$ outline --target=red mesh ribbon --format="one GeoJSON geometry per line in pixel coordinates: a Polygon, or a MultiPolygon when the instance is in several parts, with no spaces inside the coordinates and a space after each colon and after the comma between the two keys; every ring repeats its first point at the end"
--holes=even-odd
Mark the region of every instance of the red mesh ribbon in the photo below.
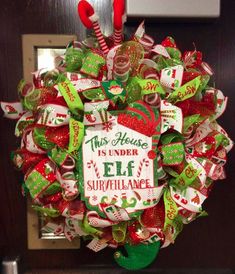
{"type": "Polygon", "coordinates": [[[57,145],[61,148],[66,148],[69,142],[69,127],[67,126],[61,126],[63,127],[53,128],[47,128],[46,133],[45,131],[45,136],[47,140],[51,142],[56,144],[57,145]]]}
{"type": "Polygon", "coordinates": [[[190,100],[187,100],[180,102],[177,103],[176,106],[181,108],[184,117],[187,116],[189,116],[195,114],[199,114],[202,116],[206,117],[214,114],[215,112],[215,105],[214,98],[213,94],[205,94],[201,101],[190,100]]]}
{"type": "Polygon", "coordinates": [[[141,223],[146,227],[152,228],[155,227],[163,228],[164,224],[165,216],[165,212],[163,199],[161,199],[158,203],[158,204],[151,208],[145,209],[141,217],[141,223]]]}

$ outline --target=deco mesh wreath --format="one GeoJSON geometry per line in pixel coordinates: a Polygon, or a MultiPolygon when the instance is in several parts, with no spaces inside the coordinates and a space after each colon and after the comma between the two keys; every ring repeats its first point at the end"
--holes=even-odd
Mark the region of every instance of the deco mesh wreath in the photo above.
{"type": "Polygon", "coordinates": [[[89,3],[83,0],[78,3],[78,11],[82,22],[88,28],[93,28],[97,39],[88,39],[83,42],[73,42],[68,45],[65,55],[55,71],[35,71],[32,84],[21,81],[18,88],[20,103],[1,103],[5,116],[17,120],[15,135],[21,138],[21,146],[11,154],[15,164],[24,174],[23,193],[31,196],[34,209],[46,217],[47,222],[43,230],[65,235],[70,241],[75,237],[83,236],[91,240],[88,247],[97,252],[108,246],[114,248],[124,246],[129,254],[126,258],[119,250],[113,255],[118,264],[127,269],[141,269],[151,263],[156,256],[160,247],[165,247],[173,243],[185,224],[207,214],[202,209],[202,204],[209,194],[214,180],[225,178],[224,168],[227,153],[232,147],[232,142],[225,131],[216,121],[226,108],[227,99],[220,90],[210,87],[208,83],[213,71],[202,59],[202,52],[195,50],[181,53],[173,39],[169,36],[160,44],[154,44],[154,40],[145,33],[143,22],[131,39],[122,43],[122,36],[124,8],[124,1],[114,1],[114,36],[105,39],[100,30],[97,17],[89,3]]]}

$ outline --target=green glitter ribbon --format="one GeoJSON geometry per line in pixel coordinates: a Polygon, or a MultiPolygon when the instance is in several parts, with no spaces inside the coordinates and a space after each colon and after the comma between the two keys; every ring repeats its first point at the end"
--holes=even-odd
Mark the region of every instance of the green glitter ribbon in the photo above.
{"type": "Polygon", "coordinates": [[[59,210],[58,210],[54,208],[47,208],[42,206],[38,206],[32,205],[32,208],[36,211],[46,216],[48,216],[54,218],[60,216],[60,214],[59,210]]]}
{"type": "Polygon", "coordinates": [[[84,55],[81,49],[77,49],[71,47],[66,50],[65,58],[66,66],[66,70],[70,72],[74,72],[79,71],[80,67],[81,68],[84,55]]]}
{"type": "Polygon", "coordinates": [[[68,155],[68,153],[67,152],[62,150],[57,147],[53,148],[48,154],[48,155],[58,166],[62,166],[66,159],[67,159],[68,155]]]}
{"type": "Polygon", "coordinates": [[[52,195],[59,192],[60,190],[61,192],[61,186],[59,182],[56,181],[54,182],[45,189],[44,192],[45,195],[52,195]]]}
{"type": "Polygon", "coordinates": [[[171,58],[177,60],[181,60],[181,58],[182,54],[181,54],[180,50],[176,49],[178,48],[169,47],[164,48],[166,49],[171,58]]]}
{"type": "Polygon", "coordinates": [[[173,220],[172,225],[174,228],[173,240],[175,240],[179,234],[182,230],[183,228],[183,224],[182,219],[178,216],[173,220]]]}
{"type": "Polygon", "coordinates": [[[34,128],[33,133],[33,137],[36,144],[43,149],[47,150],[51,150],[54,146],[55,148],[55,144],[47,140],[45,136],[46,128],[36,128],[38,127],[34,128]]]}
{"type": "Polygon", "coordinates": [[[200,114],[193,114],[195,115],[187,116],[184,118],[183,127],[183,131],[185,134],[190,127],[191,126],[200,120],[200,114]]]}
{"type": "Polygon", "coordinates": [[[127,97],[127,103],[129,104],[136,101],[140,100],[142,96],[141,93],[141,88],[138,82],[139,80],[139,78],[137,77],[129,77],[125,88],[127,92],[128,96],[127,97]]]}
{"type": "Polygon", "coordinates": [[[206,87],[210,79],[210,76],[208,75],[201,75],[201,82],[198,88],[196,96],[199,92],[200,94],[205,88],[206,90],[206,87]]]}
{"type": "Polygon", "coordinates": [[[38,103],[41,97],[41,95],[42,91],[39,89],[35,89],[33,90],[26,95],[23,99],[23,105],[26,109],[31,110],[36,110],[37,106],[38,108],[38,103]]]}
{"type": "Polygon", "coordinates": [[[219,134],[215,134],[214,136],[216,143],[216,150],[219,146],[220,144],[221,146],[221,142],[222,144],[225,139],[226,141],[226,137],[222,134],[218,133],[219,134]]]}
{"type": "Polygon", "coordinates": [[[183,138],[181,134],[179,133],[174,132],[174,133],[165,134],[162,136],[161,137],[161,142],[164,146],[165,145],[175,142],[175,143],[178,142],[182,142],[184,138],[183,138]]]}
{"type": "Polygon", "coordinates": [[[104,94],[102,89],[100,88],[93,88],[95,89],[91,89],[83,91],[82,93],[84,97],[90,100],[101,101],[102,101],[106,98],[104,94]]]}
{"type": "Polygon", "coordinates": [[[159,72],[163,69],[168,67],[172,67],[178,65],[183,65],[183,62],[182,61],[177,59],[173,59],[165,58],[164,56],[158,55],[156,59],[155,60],[156,64],[156,68],[159,72]]]}
{"type": "Polygon", "coordinates": [[[87,214],[84,218],[82,225],[81,223],[81,228],[85,233],[90,234],[96,236],[100,236],[104,233],[103,232],[91,226],[88,221],[87,214]]]}

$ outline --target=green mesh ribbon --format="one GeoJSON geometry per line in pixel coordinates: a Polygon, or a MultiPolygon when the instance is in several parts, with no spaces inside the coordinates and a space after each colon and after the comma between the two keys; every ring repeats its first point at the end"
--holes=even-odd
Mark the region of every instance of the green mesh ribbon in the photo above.
{"type": "Polygon", "coordinates": [[[47,140],[45,136],[46,128],[34,128],[33,133],[33,137],[36,144],[43,149],[47,150],[51,150],[54,146],[55,148],[55,144],[47,140]]]}
{"type": "Polygon", "coordinates": [[[79,49],[73,48],[68,48],[66,51],[65,59],[66,65],[66,70],[70,72],[74,72],[79,70],[81,68],[82,64],[82,59],[83,61],[84,56],[83,52],[79,49]]]}
{"type": "Polygon", "coordinates": [[[112,235],[114,240],[119,243],[119,242],[123,242],[125,239],[126,235],[126,231],[127,223],[125,222],[123,222],[112,226],[112,235]]]}

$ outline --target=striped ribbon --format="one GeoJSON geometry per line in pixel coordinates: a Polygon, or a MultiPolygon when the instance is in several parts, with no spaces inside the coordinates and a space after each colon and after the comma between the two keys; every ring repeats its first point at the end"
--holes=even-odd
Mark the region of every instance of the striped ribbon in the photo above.
{"type": "Polygon", "coordinates": [[[104,54],[105,54],[106,56],[109,51],[109,49],[105,41],[99,25],[98,21],[94,21],[93,24],[93,28],[95,32],[95,34],[99,43],[100,46],[104,54]]]}

